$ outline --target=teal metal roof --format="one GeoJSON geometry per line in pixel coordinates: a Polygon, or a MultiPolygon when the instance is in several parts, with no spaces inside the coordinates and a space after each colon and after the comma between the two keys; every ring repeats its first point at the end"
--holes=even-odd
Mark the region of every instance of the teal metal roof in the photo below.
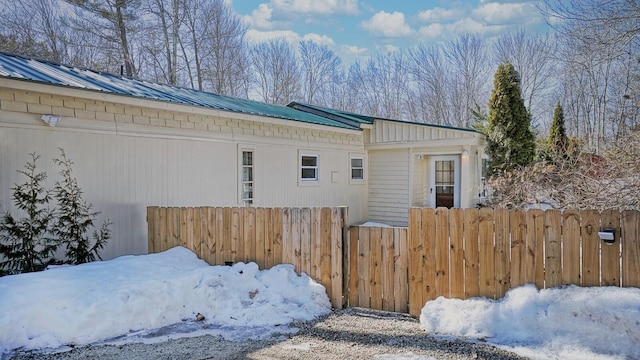
{"type": "Polygon", "coordinates": [[[473,132],[482,134],[482,132],[469,128],[465,128],[431,124],[414,122],[376,117],[348,112],[344,111],[295,102],[291,102],[288,106],[302,111],[306,111],[321,116],[325,116],[337,121],[343,121],[354,126],[357,124],[373,124],[375,120],[403,123],[424,126],[446,129],[473,132]]]}
{"type": "Polygon", "coordinates": [[[0,77],[34,82],[98,92],[139,98],[226,111],[308,123],[347,129],[354,129],[359,130],[359,126],[354,126],[328,118],[297,110],[291,107],[267,104],[260,102],[236,98],[184,88],[148,82],[96,71],[69,66],[8,53],[0,52],[0,77]]]}

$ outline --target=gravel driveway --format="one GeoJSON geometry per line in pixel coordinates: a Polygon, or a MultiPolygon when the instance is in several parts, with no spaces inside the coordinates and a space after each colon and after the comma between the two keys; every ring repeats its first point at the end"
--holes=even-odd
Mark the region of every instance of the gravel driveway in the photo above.
{"type": "Polygon", "coordinates": [[[400,359],[404,360],[433,359],[525,359],[514,354],[485,344],[471,343],[458,340],[442,341],[428,335],[420,328],[418,320],[406,315],[359,308],[348,308],[341,310],[336,310],[329,315],[315,321],[296,325],[300,330],[297,334],[289,336],[284,340],[231,342],[209,335],[191,338],[185,338],[154,344],[105,345],[76,348],[67,352],[52,354],[24,353],[14,355],[11,359],[152,359],[326,359],[400,359]]]}

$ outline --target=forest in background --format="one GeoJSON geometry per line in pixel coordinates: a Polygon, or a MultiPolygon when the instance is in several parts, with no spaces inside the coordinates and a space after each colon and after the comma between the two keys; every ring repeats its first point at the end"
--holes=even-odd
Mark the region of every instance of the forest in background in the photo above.
{"type": "Polygon", "coordinates": [[[246,40],[247,26],[233,10],[221,0],[0,0],[0,50],[85,68],[128,76],[140,79],[281,105],[296,101],[379,117],[469,128],[485,117],[497,65],[508,60],[519,73],[525,106],[531,114],[534,130],[541,139],[547,136],[555,105],[560,102],[564,110],[567,135],[581,140],[590,152],[600,153],[606,144],[624,138],[640,125],[639,101],[640,71],[639,33],[640,7],[636,1],[546,0],[538,7],[552,26],[552,32],[545,34],[529,34],[522,30],[487,39],[477,34],[462,34],[453,40],[436,44],[420,44],[411,49],[375,55],[367,59],[347,64],[328,46],[307,40],[294,45],[282,38],[251,44],[246,40]]]}

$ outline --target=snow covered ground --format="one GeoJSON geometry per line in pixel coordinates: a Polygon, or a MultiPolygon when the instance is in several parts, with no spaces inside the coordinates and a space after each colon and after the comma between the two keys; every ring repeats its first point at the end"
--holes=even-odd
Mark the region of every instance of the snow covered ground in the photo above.
{"type": "Polygon", "coordinates": [[[576,286],[539,290],[534,285],[526,285],[509,291],[505,297],[495,301],[482,298],[464,300],[439,298],[426,304],[422,310],[420,318],[421,325],[426,331],[449,336],[462,337],[485,341],[522,355],[535,359],[640,359],[640,289],[611,287],[581,288],[576,286]]]}
{"type": "MultiPolygon", "coordinates": [[[[290,322],[310,320],[330,312],[330,302],[323,287],[305,275],[297,276],[289,264],[260,271],[255,263],[226,266],[209,266],[188,250],[178,247],[159,254],[121,257],[113,260],[74,266],[59,267],[42,272],[0,277],[0,358],[16,349],[63,349],[67,346],[98,343],[157,342],[170,338],[208,334],[221,335],[228,339],[266,338],[273,334],[296,332],[287,326],[290,322]],[[204,320],[197,321],[198,314],[204,315],[204,320]]],[[[478,298],[463,301],[440,298],[425,305],[420,320],[421,326],[430,333],[445,337],[464,337],[474,341],[485,341],[526,356],[538,359],[640,359],[640,289],[566,287],[538,291],[535,287],[528,285],[510,291],[505,298],[496,301],[478,298]]]]}
{"type": "Polygon", "coordinates": [[[108,261],[96,262],[75,266],[64,266],[40,272],[0,277],[0,354],[19,348],[28,349],[59,348],[70,344],[81,345],[107,340],[120,342],[150,340],[159,336],[163,339],[183,333],[193,336],[207,334],[219,334],[231,339],[268,337],[275,332],[284,333],[294,330],[285,327],[292,322],[309,320],[331,311],[331,306],[324,287],[305,275],[299,277],[290,265],[279,265],[267,270],[260,271],[255,263],[238,263],[231,266],[210,266],[184,247],[177,247],[162,253],[140,256],[125,256],[108,261]],[[196,321],[198,314],[203,314],[204,320],[196,321]]]}

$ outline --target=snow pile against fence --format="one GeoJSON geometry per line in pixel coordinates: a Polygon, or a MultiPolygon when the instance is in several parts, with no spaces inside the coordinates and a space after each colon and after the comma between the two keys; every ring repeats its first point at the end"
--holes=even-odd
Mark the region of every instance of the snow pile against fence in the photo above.
{"type": "Polygon", "coordinates": [[[310,320],[332,310],[324,287],[305,275],[298,276],[290,265],[278,265],[268,270],[260,271],[255,263],[237,263],[232,266],[209,266],[185,248],[177,247],[161,253],[139,256],[124,256],[114,260],[54,268],[43,272],[6,276],[0,279],[0,353],[19,348],[29,349],[56,348],[66,345],[82,345],[129,334],[177,324],[192,324],[199,320],[200,328],[224,328],[261,327],[266,334],[274,326],[287,324],[299,320],[310,320]]]}

